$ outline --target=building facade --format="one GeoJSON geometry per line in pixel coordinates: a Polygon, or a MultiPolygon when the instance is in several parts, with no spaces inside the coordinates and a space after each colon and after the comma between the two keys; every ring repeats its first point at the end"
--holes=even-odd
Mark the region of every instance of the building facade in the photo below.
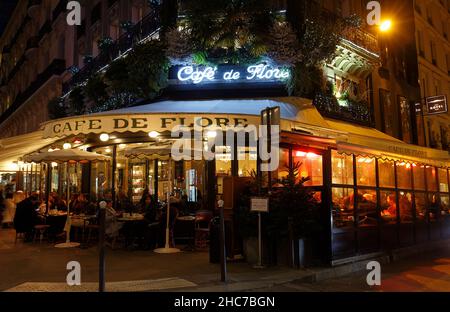
{"type": "MultiPolygon", "coordinates": [[[[337,264],[371,252],[385,251],[448,237],[450,221],[449,164],[447,152],[417,145],[426,145],[423,120],[417,117],[415,104],[421,100],[415,33],[415,8],[407,1],[384,1],[383,8],[396,23],[390,33],[380,33],[376,27],[365,25],[367,1],[276,1],[275,7],[281,13],[293,3],[301,3],[298,16],[306,17],[313,10],[328,21],[357,14],[364,23],[358,28],[343,34],[333,58],[321,65],[321,73],[326,89],[309,99],[287,96],[283,80],[269,81],[283,68],[270,68],[271,74],[255,82],[252,77],[242,78],[249,68],[262,65],[219,64],[217,69],[191,64],[184,68],[170,63],[168,86],[185,90],[182,98],[175,98],[168,92],[161,98],[134,106],[88,114],[50,118],[47,105],[52,98],[66,94],[131,50],[135,44],[157,36],[160,22],[146,1],[82,1],[82,26],[68,26],[64,17],[65,1],[30,1],[17,6],[12,19],[1,39],[2,59],[2,75],[0,130],[1,162],[12,162],[18,167],[17,186],[29,193],[37,191],[43,196],[55,191],[64,197],[71,193],[83,193],[93,201],[105,198],[116,199],[116,194],[126,194],[136,204],[146,190],[161,200],[172,193],[185,197],[197,207],[213,211],[219,198],[224,198],[228,226],[239,234],[239,198],[245,183],[252,179],[252,171],[262,177],[257,149],[246,142],[225,143],[215,148],[223,153],[214,160],[184,160],[174,163],[162,147],[176,144],[170,132],[175,126],[196,124],[195,117],[201,117],[200,124],[219,127],[210,137],[220,136],[218,131],[247,124],[261,126],[261,111],[269,107],[280,107],[280,168],[267,176],[265,187],[270,188],[289,176],[284,168],[294,170],[295,163],[303,163],[297,178],[308,178],[304,186],[313,191],[323,228],[316,241],[322,262],[337,264]],[[41,165],[32,157],[61,149],[82,149],[106,155],[111,161],[89,164],[49,163],[41,165]],[[215,80],[216,72],[225,78],[203,85],[192,74],[195,68],[204,80],[215,80]],[[247,86],[256,88],[266,96],[242,96],[247,86]],[[100,43],[108,37],[113,48],[106,55],[100,43]],[[286,93],[274,97],[268,94],[274,84],[286,93]],[[215,88],[220,90],[204,99],[204,94],[215,88]],[[248,156],[243,161],[234,157],[241,152],[248,156]]],[[[242,245],[233,233],[228,251],[233,256],[242,245]]]]}
{"type": "MultiPolygon", "coordinates": [[[[414,17],[416,33],[416,49],[418,57],[419,79],[422,103],[426,97],[439,96],[444,96],[448,99],[450,95],[450,43],[449,39],[450,33],[449,23],[450,17],[450,2],[441,0],[431,1],[414,0],[414,17]]],[[[424,116],[425,130],[427,140],[426,144],[431,147],[450,151],[450,112],[444,114],[424,116]]]]}
{"type": "Polygon", "coordinates": [[[85,55],[95,57],[99,54],[98,41],[105,37],[111,37],[114,41],[125,32],[119,23],[129,21],[135,24],[148,14],[149,8],[145,0],[126,1],[118,0],[80,1],[82,8],[82,25],[74,27],[67,24],[66,19],[66,0],[43,0],[39,1],[19,1],[5,30],[0,39],[1,62],[0,79],[0,139],[36,131],[41,123],[49,119],[47,105],[53,98],[61,95],[63,82],[69,80],[71,76],[69,68],[83,67],[85,55]]]}

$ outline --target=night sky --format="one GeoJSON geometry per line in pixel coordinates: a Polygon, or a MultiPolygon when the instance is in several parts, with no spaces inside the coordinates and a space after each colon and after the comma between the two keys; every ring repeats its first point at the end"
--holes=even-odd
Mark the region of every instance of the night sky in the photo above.
{"type": "MultiPolygon", "coordinates": [[[[0,36],[2,35],[4,30],[13,11],[15,7],[18,2],[17,0],[0,0],[0,36]]],[[[18,1],[22,1],[24,0],[20,0],[18,1]]]]}

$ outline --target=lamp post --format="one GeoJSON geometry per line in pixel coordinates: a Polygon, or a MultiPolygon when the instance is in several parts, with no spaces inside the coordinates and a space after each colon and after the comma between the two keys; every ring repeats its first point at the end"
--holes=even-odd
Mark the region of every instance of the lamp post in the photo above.
{"type": "Polygon", "coordinates": [[[99,238],[99,292],[104,292],[105,290],[105,219],[107,202],[103,201],[99,203],[99,209],[100,207],[99,214],[100,225],[99,238]]]}

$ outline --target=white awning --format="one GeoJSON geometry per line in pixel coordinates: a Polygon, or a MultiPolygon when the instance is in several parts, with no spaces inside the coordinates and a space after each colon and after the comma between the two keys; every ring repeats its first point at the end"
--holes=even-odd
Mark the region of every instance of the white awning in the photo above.
{"type": "Polygon", "coordinates": [[[55,142],[58,138],[51,138],[43,139],[43,131],[38,131],[27,134],[3,139],[0,140],[0,171],[11,171],[11,164],[21,159],[25,155],[31,153],[40,149],[46,146],[55,142]]]}

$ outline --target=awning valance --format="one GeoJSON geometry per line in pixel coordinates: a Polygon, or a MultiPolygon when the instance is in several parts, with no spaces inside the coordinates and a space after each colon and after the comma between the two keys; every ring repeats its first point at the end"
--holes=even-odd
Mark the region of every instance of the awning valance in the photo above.
{"type": "Polygon", "coordinates": [[[186,101],[165,101],[139,106],[100,113],[54,120],[43,124],[44,138],[59,138],[82,134],[119,133],[130,132],[134,133],[156,131],[160,132],[167,131],[178,125],[193,126],[195,118],[199,118],[198,124],[203,126],[234,127],[250,125],[260,125],[260,112],[269,107],[281,107],[281,128],[285,130],[291,130],[291,123],[299,121],[304,125],[326,127],[328,125],[310,101],[293,97],[291,98],[267,99],[212,100],[186,101]]]}
{"type": "Polygon", "coordinates": [[[0,171],[7,171],[11,170],[10,166],[12,162],[20,160],[24,155],[31,153],[40,149],[57,141],[57,138],[49,138],[43,139],[43,131],[38,131],[27,134],[3,139],[0,140],[0,171]]]}
{"type": "Polygon", "coordinates": [[[341,132],[341,135],[336,137],[336,144],[338,151],[349,154],[353,154],[367,156],[373,156],[386,159],[415,162],[442,167],[450,167],[450,155],[445,151],[422,147],[417,145],[407,144],[402,141],[387,135],[373,128],[358,126],[343,122],[327,119],[328,124],[333,128],[341,132]]]}

